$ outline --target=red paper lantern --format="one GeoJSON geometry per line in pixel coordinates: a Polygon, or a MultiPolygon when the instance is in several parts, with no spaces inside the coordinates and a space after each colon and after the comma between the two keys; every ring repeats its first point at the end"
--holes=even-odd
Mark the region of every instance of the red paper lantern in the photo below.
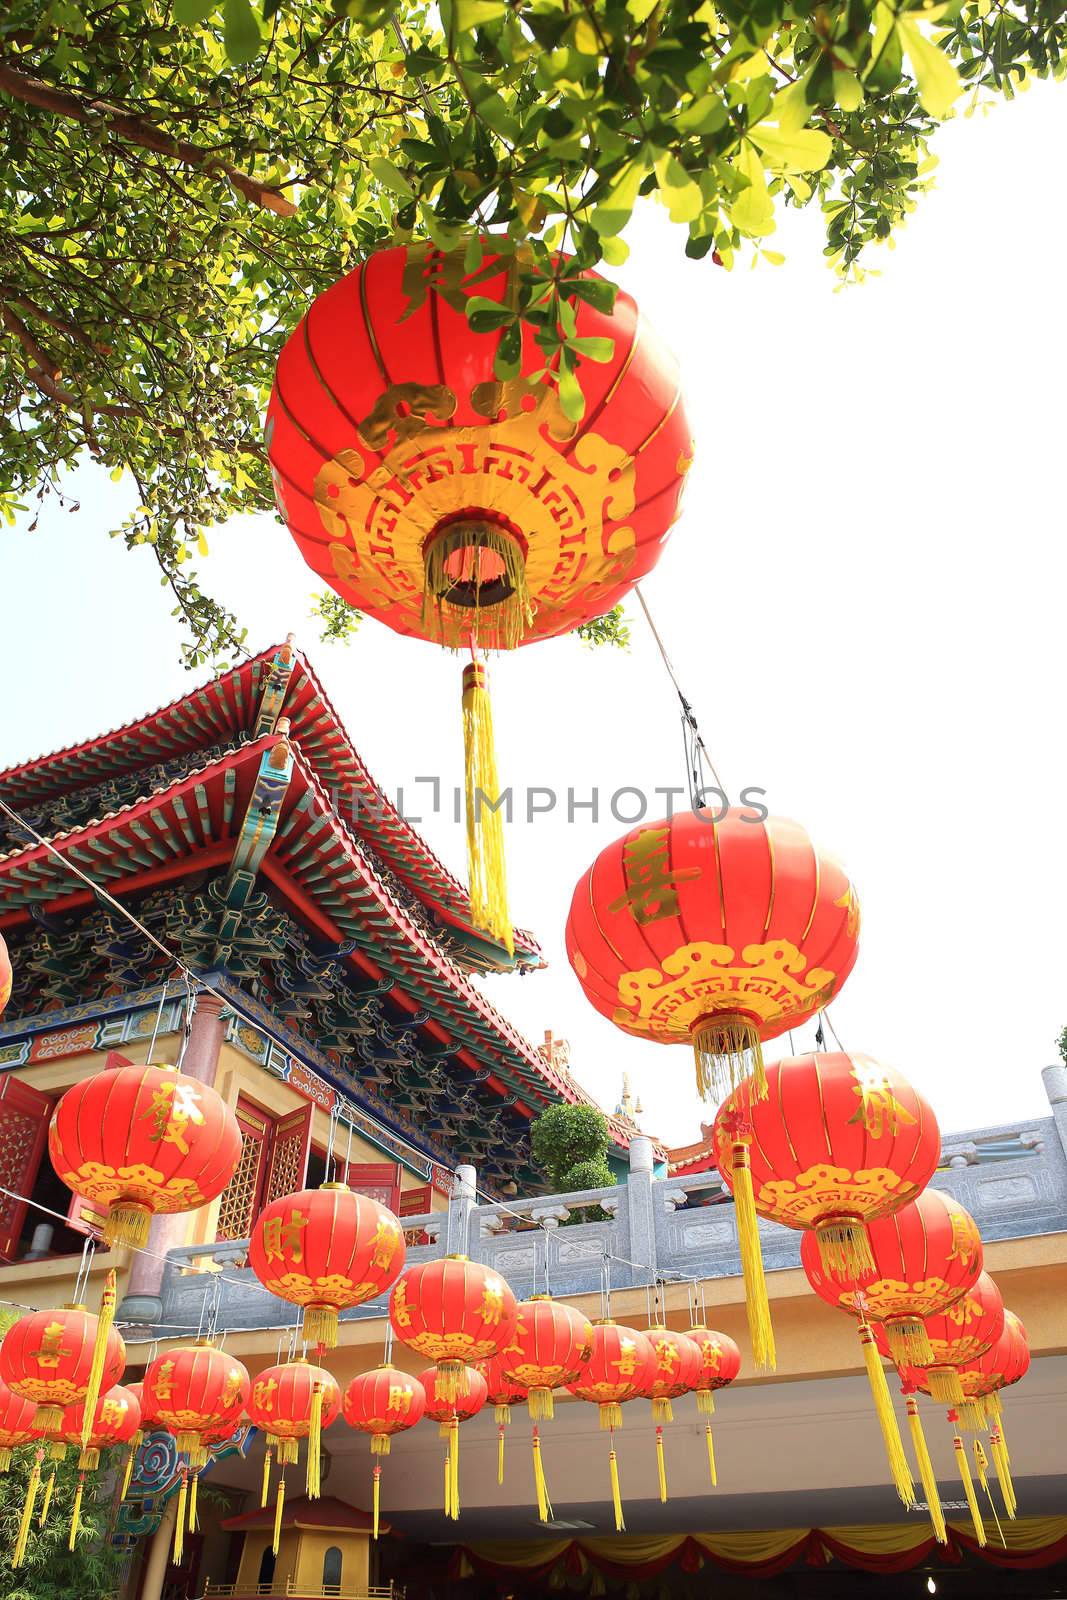
{"type": "MultiPolygon", "coordinates": [[[[959,1378],[958,1369],[984,1355],[999,1339],[1005,1327],[1005,1312],[1000,1292],[990,1275],[983,1270],[973,1286],[945,1310],[925,1319],[924,1326],[934,1359],[923,1369],[907,1366],[902,1370],[905,1380],[925,1389],[940,1403],[957,1406],[965,1401],[966,1395],[959,1378]]],[[[877,1324],[874,1330],[879,1351],[890,1355],[888,1338],[877,1324]]]]}
{"type": "Polygon", "coordinates": [[[354,1428],[371,1435],[371,1450],[374,1455],[389,1454],[391,1437],[416,1425],[422,1418],[426,1409],[426,1394],[419,1380],[389,1365],[383,1365],[352,1380],[344,1391],[343,1410],[345,1421],[354,1428]]]}
{"type": "Polygon", "coordinates": [[[140,1403],[136,1394],[130,1386],[114,1385],[98,1401],[88,1434],[88,1445],[82,1444],[85,1423],[84,1404],[80,1402],[65,1409],[58,1433],[64,1444],[79,1447],[82,1453],[81,1465],[92,1471],[98,1467],[100,1450],[107,1447],[128,1444],[139,1430],[141,1423],[140,1403]]]}
{"type": "Polygon", "coordinates": [[[866,1229],[873,1268],[859,1278],[839,1269],[829,1273],[823,1264],[815,1235],[806,1232],[802,1241],[801,1261],[811,1286],[829,1305],[859,1314],[861,1309],[870,1322],[883,1324],[891,1356],[899,1364],[923,1365],[933,1358],[922,1320],[946,1309],[975,1283],[982,1269],[983,1255],[980,1233],[971,1215],[951,1196],[937,1189],[926,1189],[915,1200],[889,1216],[868,1222],[866,1229]]]}
{"type": "Polygon", "coordinates": [[[35,1403],[18,1395],[0,1380],[0,1472],[9,1471],[13,1450],[30,1442],[39,1435],[34,1425],[35,1403]]]}
{"type": "Polygon", "coordinates": [[[698,1413],[709,1416],[714,1412],[714,1392],[732,1383],[739,1373],[741,1365],[741,1353],[735,1342],[729,1336],[696,1324],[687,1330],[688,1337],[697,1344],[701,1357],[700,1369],[692,1386],[697,1396],[698,1413]]]}
{"type": "Polygon", "coordinates": [[[700,1092],[720,1099],[752,1070],[763,1092],[761,1045],[816,1014],[840,989],[857,959],[859,905],[850,879],[832,859],[817,850],[802,827],[788,819],[746,820],[752,813],[734,807],[718,822],[711,811],[687,812],[636,827],[603,850],[575,887],[566,930],[566,952],[592,1007],[629,1034],[664,1044],[693,1043],[700,1092]]]}
{"type": "Polygon", "coordinates": [[[534,1295],[518,1305],[516,1325],[511,1340],[500,1356],[501,1370],[527,1388],[530,1416],[535,1421],[551,1419],[554,1411],[552,1390],[578,1379],[590,1358],[593,1344],[593,1325],[582,1313],[546,1295],[534,1295]]]}
{"type": "Polygon", "coordinates": [[[367,1196],[356,1194],[343,1183],[327,1183],[316,1189],[301,1190],[269,1203],[258,1216],[250,1241],[248,1261],[259,1280],[273,1295],[304,1308],[304,1339],[320,1347],[336,1346],[339,1310],[368,1302],[387,1291],[404,1268],[405,1248],[401,1227],[392,1212],[367,1196]]]}
{"type": "Polygon", "coordinates": [[[598,1404],[601,1430],[613,1429],[622,1425],[621,1404],[647,1394],[658,1373],[657,1357],[647,1333],[609,1321],[598,1321],[593,1324],[593,1337],[590,1357],[579,1377],[566,1386],[575,1397],[598,1404]]]}
{"type": "MultiPolygon", "coordinates": [[[[34,1312],[17,1320],[6,1332],[0,1345],[0,1378],[20,1397],[35,1403],[34,1430],[39,1434],[57,1434],[66,1408],[85,1399],[90,1390],[99,1319],[79,1306],[34,1312]]],[[[107,1333],[98,1392],[105,1393],[117,1383],[125,1367],[125,1344],[113,1327],[107,1333]]]]}
{"type": "Polygon", "coordinates": [[[242,1363],[218,1349],[208,1340],[199,1340],[191,1345],[161,1353],[151,1362],[144,1375],[142,1393],[155,1424],[174,1435],[178,1450],[187,1455],[194,1468],[206,1464],[208,1437],[214,1430],[237,1421],[250,1400],[249,1376],[242,1363]]]}
{"type": "MultiPolygon", "coordinates": [[[[494,370],[503,332],[472,332],[465,309],[471,295],[506,305],[513,290],[514,269],[486,238],[484,258],[476,273],[466,271],[463,251],[445,253],[423,242],[380,251],[318,298],[280,353],[265,437],[278,507],[306,560],[348,603],[402,633],[455,646],[507,649],[566,632],[612,608],[655,563],[676,513],[692,449],[674,361],[664,353],[628,296],[619,292],[612,312],[595,309],[611,292],[595,274],[584,274],[588,294],[575,303],[578,336],[612,340],[613,354],[605,364],[580,359],[575,375],[586,405],[581,421],[569,420],[531,327],[516,323],[505,337],[519,337],[516,374],[502,383],[494,370]]],[[[465,675],[465,698],[482,690],[474,664],[465,675]]],[[[489,933],[499,905],[476,907],[489,933]]]]}
{"type": "Polygon", "coordinates": [[[50,1158],[58,1176],[72,1191],[107,1212],[103,1238],[110,1245],[145,1246],[152,1214],[190,1212],[220,1195],[229,1183],[241,1157],[242,1137],[236,1117],[214,1089],[167,1066],[125,1065],[112,1066],[81,1081],[65,1092],[54,1109],[48,1132],[50,1158]]]}
{"type": "Polygon", "coordinates": [[[442,1364],[427,1369],[418,1376],[427,1397],[425,1415],[439,1424],[439,1436],[446,1440],[444,1510],[446,1518],[459,1520],[459,1425],[481,1411],[487,1402],[488,1386],[482,1372],[475,1367],[467,1367],[457,1383],[452,1372],[442,1373],[442,1364]]]}
{"type": "Polygon", "coordinates": [[[446,1402],[463,1396],[471,1362],[491,1359],[509,1344],[514,1332],[518,1306],[510,1287],[498,1273],[461,1255],[451,1255],[412,1267],[393,1289],[388,1310],[396,1338],[424,1357],[437,1362],[437,1394],[446,1402]]]}
{"type": "Polygon", "coordinates": [[[334,1377],[323,1368],[300,1359],[263,1369],[252,1381],[247,1410],[251,1422],[265,1433],[268,1447],[275,1450],[280,1465],[294,1464],[297,1460],[299,1441],[332,1425],[341,1409],[341,1391],[334,1377]],[[316,1414],[318,1419],[313,1431],[313,1421],[316,1414]]]}
{"type": "Polygon", "coordinates": [[[698,1344],[686,1334],[673,1331],[662,1325],[652,1325],[645,1332],[654,1352],[656,1364],[655,1373],[650,1383],[642,1391],[642,1396],[652,1401],[652,1414],[655,1421],[660,1423],[673,1421],[672,1401],[695,1389],[703,1364],[702,1354],[698,1344]]]}
{"type": "Polygon", "coordinates": [[[10,998],[13,980],[13,974],[7,947],[2,935],[0,935],[0,1014],[2,1014],[10,998]]]}
{"type": "MultiPolygon", "coordinates": [[[[964,1425],[973,1428],[983,1428],[1000,1421],[1001,1408],[999,1398],[1000,1391],[1020,1381],[1030,1367],[1030,1352],[1025,1330],[1019,1318],[1005,1308],[1003,1332],[986,1352],[957,1368],[961,1388],[966,1398],[957,1408],[964,1425]]],[[[917,1387],[926,1387],[921,1380],[917,1387]]],[[[913,1374],[922,1379],[925,1374],[913,1374]]]]}
{"type": "Polygon", "coordinates": [[[495,1418],[498,1425],[510,1424],[511,1418],[511,1406],[528,1400],[528,1390],[524,1384],[509,1376],[504,1367],[505,1353],[486,1361],[476,1363],[476,1367],[485,1380],[487,1387],[487,1404],[494,1406],[495,1418]]]}

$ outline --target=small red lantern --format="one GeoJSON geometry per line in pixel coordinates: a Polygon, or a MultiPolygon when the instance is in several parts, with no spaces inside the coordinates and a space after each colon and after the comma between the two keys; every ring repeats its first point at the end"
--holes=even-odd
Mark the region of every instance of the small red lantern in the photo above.
{"type": "Polygon", "coordinates": [[[528,1402],[531,1419],[536,1422],[553,1419],[553,1390],[578,1379],[590,1358],[593,1342],[593,1325],[581,1312],[544,1294],[534,1296],[518,1305],[516,1325],[511,1340],[500,1356],[501,1370],[529,1390],[528,1402]]]}
{"type": "MultiPolygon", "coordinates": [[[[222,1194],[241,1159],[242,1136],[235,1116],[215,1090],[169,1067],[126,1064],[110,1066],[72,1086],[57,1102],[49,1127],[49,1152],[55,1172],[72,1191],[108,1213],[103,1232],[107,1245],[145,1246],[152,1215],[191,1211],[222,1194]]],[[[112,1054],[108,1063],[122,1061],[112,1054]]]]}
{"type": "Polygon", "coordinates": [[[895,1212],[917,1197],[936,1169],[941,1139],[931,1107],[900,1074],[864,1055],[835,1052],[788,1058],[767,1068],[768,1095],[761,1099],[750,1081],[731,1094],[715,1118],[713,1138],[720,1174],[734,1194],[756,1365],[774,1365],[774,1350],[757,1230],[751,1212],[793,1228],[814,1229],[825,1270],[860,1277],[874,1269],[864,1223],[895,1212]]]}
{"type": "Polygon", "coordinates": [[[980,1233],[971,1215],[951,1196],[937,1189],[926,1189],[915,1200],[889,1216],[867,1222],[866,1232],[873,1265],[870,1271],[857,1277],[840,1269],[827,1271],[815,1235],[804,1233],[800,1257],[811,1288],[832,1306],[865,1315],[869,1321],[884,1326],[888,1349],[896,1363],[923,1366],[934,1359],[922,1320],[946,1309],[975,1283],[982,1269],[983,1255],[980,1233]]]}
{"type": "MultiPolygon", "coordinates": [[[[53,1310],[42,1310],[22,1317],[7,1330],[0,1345],[0,1378],[21,1398],[35,1402],[34,1431],[40,1434],[58,1434],[66,1408],[86,1399],[90,1391],[98,1329],[98,1318],[77,1305],[53,1310]]],[[[120,1335],[111,1327],[107,1333],[98,1392],[106,1392],[117,1383],[125,1367],[125,1345],[120,1335]]]]}
{"type": "Polygon", "coordinates": [[[321,1433],[337,1419],[341,1405],[341,1392],[336,1380],[323,1368],[299,1359],[265,1369],[253,1379],[247,1408],[250,1421],[265,1433],[267,1446],[261,1504],[266,1503],[270,1469],[270,1451],[274,1449],[280,1467],[297,1463],[300,1440],[307,1439],[307,1498],[318,1498],[320,1490],[321,1433]]]}
{"type": "Polygon", "coordinates": [[[199,1340],[191,1345],[163,1352],[152,1361],[145,1372],[142,1388],[146,1409],[156,1425],[173,1434],[178,1448],[195,1468],[206,1464],[208,1454],[206,1436],[213,1430],[239,1418],[250,1398],[249,1374],[241,1362],[219,1350],[210,1340],[199,1340]]]}
{"type": "Polygon", "coordinates": [[[851,881],[833,859],[817,851],[802,826],[783,818],[754,819],[746,809],[733,808],[719,821],[711,811],[687,812],[637,827],[602,851],[575,888],[566,930],[567,955],[592,1006],[628,1034],[666,1044],[693,1043],[699,1092],[720,1099],[753,1071],[758,1095],[765,1093],[761,1045],[814,1015],[838,993],[856,960],[860,910],[851,881]]]}
{"type": "MultiPolygon", "coordinates": [[[[98,1401],[90,1424],[87,1428],[84,1402],[73,1405],[64,1412],[59,1434],[64,1444],[80,1447],[78,1478],[72,1511],[68,1548],[74,1550],[79,1527],[86,1472],[99,1469],[101,1449],[129,1444],[140,1427],[140,1406],[136,1395],[127,1388],[117,1384],[108,1390],[98,1401]]],[[[45,1504],[40,1517],[43,1523],[51,1498],[55,1472],[46,1489],[45,1504]]]]}
{"type": "Polygon", "coordinates": [[[0,1015],[4,1011],[10,998],[13,980],[13,974],[7,947],[2,935],[0,935],[0,1015]]]}
{"type": "Polygon", "coordinates": [[[672,1401],[691,1391],[694,1387],[702,1365],[701,1349],[686,1334],[675,1332],[662,1325],[652,1325],[645,1331],[654,1352],[656,1367],[653,1379],[642,1391],[642,1396],[651,1400],[653,1418],[656,1425],[656,1451],[660,1501],[666,1504],[667,1490],[662,1426],[666,1422],[674,1421],[672,1401]]]}
{"type": "Polygon", "coordinates": [[[260,1281],[273,1295],[304,1308],[304,1339],[322,1349],[337,1345],[338,1310],[359,1305],[388,1291],[403,1269],[405,1254],[403,1234],[397,1219],[386,1207],[340,1183],[327,1183],[318,1188],[294,1192],[268,1204],[258,1216],[249,1245],[249,1263],[260,1281]]]}
{"type": "Polygon", "coordinates": [[[492,1359],[510,1343],[516,1324],[517,1302],[511,1288],[497,1272],[462,1255],[451,1255],[412,1267],[393,1288],[388,1311],[395,1336],[420,1355],[437,1363],[436,1394],[445,1402],[462,1398],[471,1362],[492,1359]]]}
{"type": "MultiPolygon", "coordinates": [[[[468,271],[463,250],[444,252],[423,242],[382,250],[317,298],[280,353],[265,436],[278,508],[306,560],[351,605],[399,632],[457,647],[508,649],[564,633],[612,608],[655,563],[676,513],[692,450],[675,366],[622,292],[610,311],[595,308],[611,291],[594,273],[583,274],[589,293],[574,300],[577,333],[612,345],[606,363],[581,358],[570,378],[584,397],[584,417],[564,412],[557,380],[528,326],[472,332],[465,309],[471,295],[507,306],[515,290],[515,264],[487,237],[480,267],[468,271]],[[494,370],[502,340],[518,337],[514,375],[502,383],[494,370]]],[[[500,842],[500,815],[484,806],[480,826],[470,797],[478,786],[491,801],[497,798],[482,664],[473,662],[464,675],[471,898],[474,921],[511,950],[501,865],[479,832],[500,842]]]]}
{"type": "Polygon", "coordinates": [[[688,1336],[697,1346],[701,1357],[701,1365],[694,1384],[698,1412],[707,1418],[705,1433],[711,1486],[717,1487],[717,1469],[710,1417],[714,1412],[714,1392],[729,1385],[738,1376],[741,1365],[741,1354],[737,1345],[729,1336],[700,1325],[694,1325],[687,1330],[688,1336]]]}
{"type": "Polygon", "coordinates": [[[970,1429],[981,1429],[1001,1420],[1000,1391],[1017,1382],[1024,1376],[1030,1366],[1030,1351],[1024,1328],[1019,1319],[1005,1308],[1003,1331],[994,1344],[982,1355],[959,1366],[957,1370],[965,1401],[957,1406],[961,1423],[970,1429]]]}
{"type": "MultiPolygon", "coordinates": [[[[498,1432],[498,1461],[497,1481],[500,1486],[504,1481],[505,1447],[506,1428],[511,1422],[511,1406],[529,1400],[529,1391],[525,1385],[509,1375],[505,1369],[507,1351],[488,1361],[477,1363],[477,1369],[485,1379],[487,1386],[487,1404],[493,1406],[498,1432]]],[[[540,1446],[536,1425],[534,1431],[535,1476],[539,1466],[540,1446]]],[[[520,1303],[519,1310],[520,1321],[523,1307],[520,1303]]]]}
{"type": "MultiPolygon", "coordinates": [[[[961,1404],[968,1398],[960,1382],[958,1369],[984,1355],[999,1339],[1005,1327],[1005,1312],[1000,1292],[990,1275],[984,1270],[971,1288],[944,1311],[925,1319],[924,1326],[934,1358],[924,1369],[904,1368],[907,1379],[926,1377],[924,1382],[916,1382],[915,1386],[925,1388],[938,1403],[954,1406],[961,1404]]],[[[888,1340],[881,1328],[875,1327],[875,1334],[879,1350],[884,1354],[890,1354],[888,1340]]]]}
{"type": "Polygon", "coordinates": [[[654,1348],[645,1333],[607,1320],[594,1322],[591,1356],[579,1378],[566,1386],[577,1398],[598,1404],[600,1428],[610,1432],[609,1466],[616,1531],[625,1531],[616,1452],[614,1442],[614,1430],[622,1425],[621,1405],[646,1393],[656,1377],[658,1366],[654,1348]]]}
{"type": "MultiPolygon", "coordinates": [[[[344,1392],[343,1405],[345,1421],[353,1428],[371,1434],[371,1451],[374,1456],[389,1455],[392,1436],[415,1426],[425,1413],[426,1395],[421,1383],[409,1375],[389,1365],[383,1365],[373,1371],[359,1375],[351,1381],[344,1392]]],[[[373,1537],[377,1540],[380,1524],[380,1462],[375,1461],[373,1472],[373,1537]]]]}
{"type": "Polygon", "coordinates": [[[7,1472],[11,1465],[13,1450],[31,1442],[39,1434],[34,1425],[35,1403],[18,1395],[0,1380],[0,1472],[7,1472]]]}
{"type": "Polygon", "coordinates": [[[452,1520],[458,1520],[460,1504],[459,1495],[459,1425],[482,1410],[488,1400],[488,1386],[482,1373],[475,1367],[468,1368],[458,1384],[451,1372],[443,1375],[440,1363],[418,1375],[426,1396],[425,1415],[439,1424],[439,1436],[447,1440],[445,1471],[444,1514],[452,1520]]]}

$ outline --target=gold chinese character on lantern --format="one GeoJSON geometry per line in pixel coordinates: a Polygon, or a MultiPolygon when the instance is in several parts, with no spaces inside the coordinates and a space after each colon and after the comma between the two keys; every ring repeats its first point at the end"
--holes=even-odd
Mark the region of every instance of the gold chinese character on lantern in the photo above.
{"type": "Polygon", "coordinates": [[[161,1364],[156,1375],[154,1385],[154,1395],[157,1400],[168,1401],[172,1398],[172,1379],[175,1365],[173,1361],[166,1361],[161,1364]]]}
{"type": "Polygon", "coordinates": [[[388,1390],[387,1410],[406,1414],[410,1409],[412,1394],[410,1389],[402,1385],[391,1385],[388,1390]]]}
{"type": "Polygon", "coordinates": [[[860,1098],[860,1104],[848,1124],[861,1124],[873,1138],[880,1139],[884,1133],[894,1136],[907,1126],[914,1125],[917,1119],[898,1100],[886,1075],[873,1061],[867,1061],[862,1057],[852,1056],[853,1092],[860,1098]]]}
{"type": "Polygon", "coordinates": [[[500,1322],[503,1308],[503,1286],[499,1280],[493,1279],[486,1279],[483,1291],[480,1313],[484,1323],[492,1325],[500,1322]]]}
{"type": "Polygon", "coordinates": [[[386,1271],[392,1262],[400,1235],[399,1230],[390,1220],[383,1218],[377,1224],[373,1241],[372,1266],[386,1271]]]}
{"type": "Polygon", "coordinates": [[[73,1355],[73,1350],[62,1348],[63,1324],[57,1322],[48,1324],[43,1332],[41,1348],[31,1354],[40,1367],[53,1368],[57,1367],[61,1358],[73,1355]]]}
{"type": "Polygon", "coordinates": [[[295,1210],[287,1220],[277,1216],[268,1218],[263,1227],[263,1238],[264,1252],[268,1259],[284,1259],[287,1252],[291,1262],[298,1263],[303,1260],[302,1249],[303,1232],[309,1218],[295,1210]]]}
{"type": "Polygon", "coordinates": [[[272,1377],[265,1380],[261,1379],[256,1381],[253,1386],[253,1395],[255,1404],[261,1411],[273,1411],[273,1395],[277,1387],[277,1383],[272,1377]]]}
{"type": "Polygon", "coordinates": [[[234,1368],[228,1373],[222,1396],[222,1403],[225,1409],[231,1408],[236,1402],[240,1394],[242,1383],[242,1375],[240,1369],[234,1368]]]}
{"type": "Polygon", "coordinates": [[[393,1291],[390,1310],[392,1320],[397,1328],[406,1328],[411,1326],[411,1309],[407,1302],[406,1289],[406,1284],[402,1279],[395,1287],[393,1291]]]}
{"type": "Polygon", "coordinates": [[[608,907],[614,915],[628,905],[636,923],[643,925],[678,914],[677,884],[699,878],[701,871],[698,866],[669,872],[669,828],[645,828],[623,846],[623,865],[627,886],[625,893],[608,907]]]}
{"type": "Polygon", "coordinates": [[[142,1120],[149,1120],[153,1125],[152,1137],[159,1142],[172,1144],[183,1154],[189,1154],[186,1135],[189,1124],[203,1125],[205,1120],[194,1084],[189,1080],[178,1077],[161,1085],[152,1095],[150,1105],[142,1114],[142,1120]]]}
{"type": "Polygon", "coordinates": [[[619,1359],[613,1364],[621,1376],[633,1376],[636,1370],[637,1354],[637,1347],[633,1340],[627,1339],[621,1339],[619,1345],[619,1359]]]}

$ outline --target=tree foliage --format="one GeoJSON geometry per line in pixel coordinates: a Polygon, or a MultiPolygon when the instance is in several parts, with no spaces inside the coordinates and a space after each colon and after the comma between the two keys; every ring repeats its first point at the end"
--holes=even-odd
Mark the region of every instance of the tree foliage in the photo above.
{"type": "Polygon", "coordinates": [[[581,413],[576,364],[606,355],[576,333],[577,304],[610,305],[614,290],[583,274],[626,259],[625,232],[640,196],[654,197],[677,225],[695,276],[765,247],[781,205],[822,207],[830,262],[852,276],[868,243],[888,238],[930,179],[930,134],[952,106],[1023,88],[1033,75],[1064,74],[1065,21],[1060,0],[446,0],[340,0],[333,11],[316,0],[223,0],[8,0],[0,27],[0,512],[61,493],[65,471],[86,455],[130,486],[130,510],[114,534],[152,554],[186,624],[190,665],[242,649],[241,628],[201,587],[193,566],[216,523],[272,504],[260,426],[278,349],[312,297],[377,246],[420,236],[466,252],[472,325],[500,331],[498,375],[516,370],[520,319],[532,326],[565,410],[581,413]],[[502,308],[476,294],[484,231],[519,255],[514,303],[502,308]]]}
{"type": "MultiPolygon", "coordinates": [[[[547,1109],[531,1125],[531,1147],[534,1160],[543,1171],[556,1192],[601,1185],[570,1182],[577,1168],[590,1164],[602,1164],[607,1167],[606,1157],[610,1142],[607,1119],[601,1111],[587,1104],[558,1104],[547,1109]]],[[[609,1170],[606,1184],[612,1181],[609,1170]]]]}
{"type": "Polygon", "coordinates": [[[7,1561],[17,1537],[27,1483],[33,1463],[34,1447],[24,1447],[16,1452],[10,1472],[0,1475],[0,1547],[6,1554],[0,1566],[0,1600],[103,1600],[116,1592],[123,1555],[109,1543],[110,1501],[102,1486],[106,1469],[86,1475],[79,1530],[74,1552],[68,1550],[68,1539],[77,1475],[77,1451],[69,1449],[65,1460],[54,1464],[46,1460],[42,1468],[42,1487],[55,1464],[56,1483],[45,1527],[32,1526],[24,1566],[13,1572],[7,1561]]]}

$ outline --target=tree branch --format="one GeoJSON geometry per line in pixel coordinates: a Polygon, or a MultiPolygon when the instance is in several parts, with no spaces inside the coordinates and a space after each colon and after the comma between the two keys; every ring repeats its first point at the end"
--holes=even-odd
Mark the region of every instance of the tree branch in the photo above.
{"type": "Polygon", "coordinates": [[[102,101],[84,102],[0,60],[0,91],[18,101],[86,125],[102,118],[120,139],[209,173],[218,172],[250,202],[282,216],[295,215],[296,205],[276,189],[263,184],[198,146],[172,138],[153,124],[136,115],[102,101]]]}

